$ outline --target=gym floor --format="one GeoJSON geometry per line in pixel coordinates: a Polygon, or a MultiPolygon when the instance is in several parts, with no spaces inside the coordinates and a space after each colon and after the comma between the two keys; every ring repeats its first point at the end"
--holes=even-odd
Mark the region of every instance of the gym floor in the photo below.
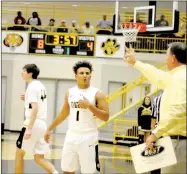
{"type": "MultiPolygon", "coordinates": [[[[112,145],[100,143],[99,146],[100,163],[101,167],[101,171],[100,173],[104,174],[111,173],[109,174],[124,173],[133,174],[135,173],[134,168],[132,162],[128,157],[130,156],[129,147],[116,145],[112,145]]],[[[5,133],[2,137],[3,141],[2,142],[2,169],[1,169],[3,174],[10,174],[14,173],[14,164],[16,148],[16,142],[18,135],[18,133],[14,133],[6,132],[5,133]]],[[[61,173],[62,173],[60,166],[61,153],[64,141],[65,136],[64,135],[54,134],[53,137],[51,145],[51,153],[48,155],[46,155],[46,158],[50,160],[55,166],[57,170],[61,173]]],[[[39,174],[46,173],[44,170],[37,165],[35,163],[32,155],[26,154],[25,159],[25,165],[24,172],[25,174],[29,174],[33,173],[34,174],[38,173],[39,174]]],[[[76,173],[80,173],[80,169],[79,171],[76,173]]],[[[95,172],[98,173],[100,172],[95,172]]]]}

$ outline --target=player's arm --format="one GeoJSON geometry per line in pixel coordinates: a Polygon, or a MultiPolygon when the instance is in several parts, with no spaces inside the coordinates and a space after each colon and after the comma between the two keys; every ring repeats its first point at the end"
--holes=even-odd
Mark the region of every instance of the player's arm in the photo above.
{"type": "Polygon", "coordinates": [[[32,129],[33,126],[37,117],[38,109],[38,92],[37,88],[36,88],[32,86],[28,91],[28,101],[31,106],[32,109],[31,110],[29,122],[28,127],[28,129],[32,129]]]}
{"type": "Polygon", "coordinates": [[[32,109],[30,115],[30,121],[28,127],[28,129],[32,129],[33,126],[37,117],[38,109],[38,103],[34,102],[31,103],[32,109]]]}
{"type": "Polygon", "coordinates": [[[168,83],[168,82],[170,79],[170,74],[167,72],[163,71],[159,69],[158,69],[152,65],[146,64],[148,63],[143,63],[139,61],[136,61],[134,64],[134,68],[138,70],[152,83],[162,89],[164,89],[168,83]]]}
{"type": "Polygon", "coordinates": [[[24,139],[28,140],[31,137],[32,131],[33,126],[37,117],[38,109],[38,92],[36,88],[33,87],[29,89],[28,92],[28,96],[27,100],[28,102],[31,106],[31,111],[29,121],[29,125],[28,123],[26,131],[24,135],[24,139]]]}
{"type": "Polygon", "coordinates": [[[109,110],[108,105],[105,94],[103,92],[99,91],[98,91],[96,95],[96,100],[97,106],[95,106],[91,104],[89,104],[88,108],[95,116],[101,120],[106,121],[108,121],[109,117],[109,110]]]}
{"type": "Polygon", "coordinates": [[[65,96],[64,103],[63,107],[61,111],[54,121],[53,122],[48,128],[48,131],[51,131],[55,128],[68,117],[70,108],[69,107],[68,98],[68,94],[69,96],[68,91],[65,96]]]}

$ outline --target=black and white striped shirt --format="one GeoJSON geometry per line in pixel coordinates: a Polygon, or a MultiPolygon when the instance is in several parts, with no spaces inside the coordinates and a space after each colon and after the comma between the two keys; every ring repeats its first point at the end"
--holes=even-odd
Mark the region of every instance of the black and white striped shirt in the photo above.
{"type": "Polygon", "coordinates": [[[155,119],[156,119],[156,124],[155,125],[156,127],[158,123],[160,118],[160,106],[161,98],[162,94],[160,95],[154,99],[152,113],[152,118],[155,119]]]}

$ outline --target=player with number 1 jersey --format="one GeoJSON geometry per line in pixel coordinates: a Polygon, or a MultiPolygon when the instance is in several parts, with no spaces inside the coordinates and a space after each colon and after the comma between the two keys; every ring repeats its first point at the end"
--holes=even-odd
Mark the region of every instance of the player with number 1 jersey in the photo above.
{"type": "Polygon", "coordinates": [[[78,171],[80,163],[81,173],[86,174],[93,173],[97,170],[100,171],[99,157],[98,150],[98,132],[97,128],[96,119],[107,121],[109,117],[109,111],[107,102],[105,94],[101,91],[94,87],[90,85],[91,74],[92,72],[92,67],[91,63],[85,61],[77,62],[73,68],[77,84],[76,86],[69,89],[65,96],[64,105],[60,113],[49,127],[45,134],[45,138],[46,142],[49,142],[51,131],[56,127],[64,120],[68,117],[68,127],[62,153],[61,168],[64,174],[73,174],[78,171]]]}

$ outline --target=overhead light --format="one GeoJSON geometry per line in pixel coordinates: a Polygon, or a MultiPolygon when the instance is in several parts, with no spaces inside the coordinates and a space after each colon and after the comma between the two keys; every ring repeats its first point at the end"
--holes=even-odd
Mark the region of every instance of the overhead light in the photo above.
{"type": "Polygon", "coordinates": [[[75,4],[71,6],[76,7],[79,6],[75,4]]]}

